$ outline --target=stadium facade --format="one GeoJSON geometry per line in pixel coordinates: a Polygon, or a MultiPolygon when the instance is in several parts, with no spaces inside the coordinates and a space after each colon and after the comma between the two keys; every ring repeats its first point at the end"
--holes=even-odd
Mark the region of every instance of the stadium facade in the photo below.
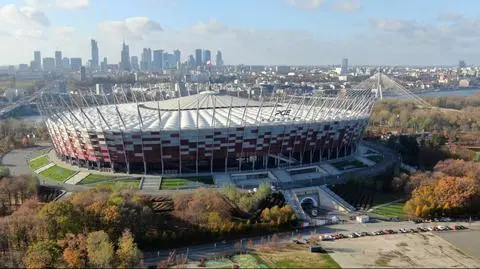
{"type": "Polygon", "coordinates": [[[370,91],[348,90],[334,96],[292,96],[286,95],[255,99],[208,92],[172,99],[165,100],[158,94],[143,98],[121,94],[99,95],[62,94],[42,93],[40,109],[45,119],[57,156],[63,160],[79,166],[106,171],[153,174],[173,174],[246,171],[314,163],[344,157],[355,152],[373,108],[375,98],[370,91]]]}

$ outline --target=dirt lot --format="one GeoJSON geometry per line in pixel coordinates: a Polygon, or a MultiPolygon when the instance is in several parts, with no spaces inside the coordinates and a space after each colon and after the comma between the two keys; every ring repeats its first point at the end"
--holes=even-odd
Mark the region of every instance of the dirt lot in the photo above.
{"type": "Polygon", "coordinates": [[[338,240],[333,242],[322,242],[322,246],[329,251],[330,256],[343,268],[376,267],[400,267],[404,268],[411,267],[443,268],[454,267],[478,268],[480,263],[464,253],[445,240],[431,233],[418,233],[413,234],[401,234],[338,240]]]}
{"type": "Polygon", "coordinates": [[[454,245],[460,250],[468,255],[469,255],[479,261],[480,261],[480,230],[468,230],[466,231],[462,231],[454,233],[438,233],[438,235],[449,242],[454,245]]]}

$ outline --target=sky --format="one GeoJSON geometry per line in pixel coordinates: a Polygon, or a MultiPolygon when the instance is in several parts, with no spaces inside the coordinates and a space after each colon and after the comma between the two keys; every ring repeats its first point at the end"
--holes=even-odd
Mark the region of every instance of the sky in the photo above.
{"type": "Polygon", "coordinates": [[[226,64],[277,65],[320,65],[339,64],[342,58],[348,58],[350,65],[456,65],[461,58],[469,64],[480,64],[480,0],[474,0],[155,0],[0,0],[0,65],[28,63],[33,59],[33,50],[40,50],[43,57],[54,57],[54,50],[62,50],[64,57],[82,57],[85,61],[90,58],[90,38],[97,39],[101,58],[108,57],[108,63],[119,63],[123,38],[130,47],[130,55],[140,56],[143,47],[168,50],[181,49],[183,61],[198,48],[210,49],[214,56],[217,50],[221,50],[226,64]]]}

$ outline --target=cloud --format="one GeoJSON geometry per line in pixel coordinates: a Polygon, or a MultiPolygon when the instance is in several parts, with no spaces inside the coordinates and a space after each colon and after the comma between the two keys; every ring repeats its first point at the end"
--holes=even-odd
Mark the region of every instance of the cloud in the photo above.
{"type": "Polygon", "coordinates": [[[33,7],[38,9],[51,8],[53,7],[66,10],[75,10],[87,8],[89,5],[89,0],[25,0],[26,4],[33,7]]]}
{"type": "Polygon", "coordinates": [[[225,26],[215,19],[211,19],[207,21],[200,21],[192,27],[192,29],[195,33],[202,34],[216,34],[224,32],[228,30],[228,27],[225,26]]]}
{"type": "Polygon", "coordinates": [[[49,19],[45,14],[30,7],[17,8],[15,5],[11,4],[10,5],[0,6],[0,32],[3,32],[18,39],[40,39],[44,38],[44,32],[51,24],[49,19]]]}
{"type": "Polygon", "coordinates": [[[355,12],[361,9],[360,1],[358,0],[341,0],[333,5],[333,7],[335,10],[348,12],[350,13],[355,12]]]}
{"type": "Polygon", "coordinates": [[[323,5],[324,4],[324,0],[287,0],[290,5],[297,8],[307,10],[313,10],[317,9],[323,5]]]}
{"type": "Polygon", "coordinates": [[[120,38],[124,37],[128,39],[141,39],[154,33],[159,32],[163,30],[160,24],[146,17],[131,17],[133,18],[128,18],[122,21],[107,21],[101,22],[98,26],[100,33],[108,35],[112,35],[120,38]]]}
{"type": "Polygon", "coordinates": [[[456,21],[460,20],[464,18],[463,14],[460,13],[455,11],[448,11],[450,12],[446,12],[440,13],[437,17],[437,19],[440,21],[456,21]]]}

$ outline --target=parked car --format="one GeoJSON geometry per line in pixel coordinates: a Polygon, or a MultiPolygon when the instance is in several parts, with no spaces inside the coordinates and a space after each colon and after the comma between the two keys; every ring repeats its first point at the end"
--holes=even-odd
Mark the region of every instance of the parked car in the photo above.
{"type": "Polygon", "coordinates": [[[369,236],[370,234],[366,232],[361,232],[360,235],[363,236],[369,236]]]}

